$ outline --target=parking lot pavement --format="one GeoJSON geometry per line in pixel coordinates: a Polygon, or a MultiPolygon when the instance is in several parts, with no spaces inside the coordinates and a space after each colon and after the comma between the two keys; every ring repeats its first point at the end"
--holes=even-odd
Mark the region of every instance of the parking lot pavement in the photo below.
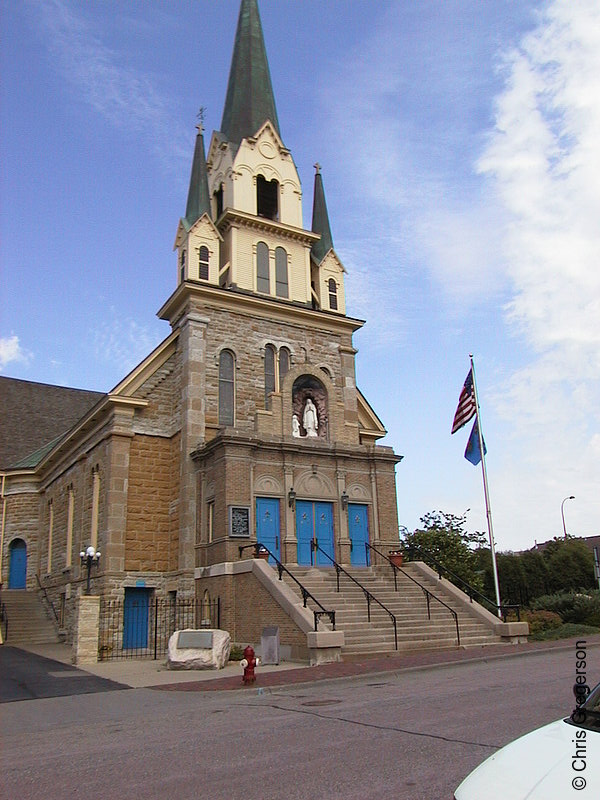
{"type": "Polygon", "coordinates": [[[3,645],[0,649],[0,702],[7,702],[119,690],[129,688],[119,682],[96,676],[65,663],[14,647],[3,645]]]}

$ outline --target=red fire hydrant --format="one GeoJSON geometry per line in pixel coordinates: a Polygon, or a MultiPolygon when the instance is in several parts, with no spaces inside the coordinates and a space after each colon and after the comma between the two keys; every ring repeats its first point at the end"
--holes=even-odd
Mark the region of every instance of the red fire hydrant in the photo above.
{"type": "Polygon", "coordinates": [[[244,671],[243,674],[243,684],[248,685],[254,683],[256,679],[255,672],[255,667],[259,665],[259,659],[255,657],[255,651],[249,644],[244,650],[244,657],[240,663],[244,671]]]}

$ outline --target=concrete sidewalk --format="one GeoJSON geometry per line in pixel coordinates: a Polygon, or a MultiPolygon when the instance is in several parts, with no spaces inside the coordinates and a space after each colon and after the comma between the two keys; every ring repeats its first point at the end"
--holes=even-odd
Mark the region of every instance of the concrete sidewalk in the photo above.
{"type": "MultiPolygon", "coordinates": [[[[367,676],[387,676],[406,671],[447,666],[468,662],[484,662],[495,659],[531,654],[543,655],[549,651],[574,649],[577,638],[546,642],[531,642],[515,645],[497,645],[417,652],[351,660],[311,667],[306,664],[287,662],[276,665],[259,666],[256,671],[257,679],[254,689],[278,687],[367,676]]],[[[243,689],[240,663],[232,662],[222,670],[168,670],[165,662],[148,659],[122,659],[79,667],[88,673],[136,688],[145,687],[170,691],[215,691],[243,689]]],[[[63,663],[71,664],[71,648],[63,644],[27,646],[20,648],[63,663]]],[[[600,647],[600,634],[585,637],[588,649],[600,647]]]]}

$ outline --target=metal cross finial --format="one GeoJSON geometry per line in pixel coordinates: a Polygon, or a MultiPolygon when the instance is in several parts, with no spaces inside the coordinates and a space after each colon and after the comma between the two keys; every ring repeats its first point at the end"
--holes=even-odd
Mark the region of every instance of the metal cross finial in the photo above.
{"type": "Polygon", "coordinates": [[[320,174],[321,168],[321,166],[319,162],[316,162],[314,165],[315,170],[316,168],[316,173],[319,174],[320,174]]]}
{"type": "Polygon", "coordinates": [[[199,110],[197,116],[198,121],[199,119],[199,123],[196,127],[201,134],[204,130],[204,117],[206,109],[206,107],[202,106],[201,106],[199,110]]]}

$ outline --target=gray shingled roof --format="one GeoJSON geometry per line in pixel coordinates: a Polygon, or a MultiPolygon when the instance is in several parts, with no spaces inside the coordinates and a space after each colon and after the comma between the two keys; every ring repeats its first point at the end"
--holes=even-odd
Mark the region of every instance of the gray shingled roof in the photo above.
{"type": "Polygon", "coordinates": [[[22,468],[34,467],[57,441],[69,430],[103,397],[103,393],[44,384],[0,376],[0,470],[18,466],[22,468]]]}

